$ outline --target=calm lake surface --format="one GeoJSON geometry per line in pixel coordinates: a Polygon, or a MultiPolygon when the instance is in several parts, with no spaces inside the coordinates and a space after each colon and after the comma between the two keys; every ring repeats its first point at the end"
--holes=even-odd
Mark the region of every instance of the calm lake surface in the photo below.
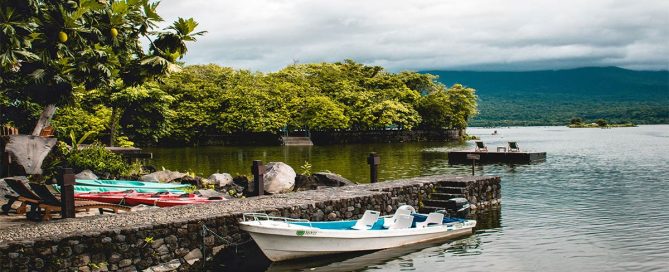
{"type": "MultiPolygon", "coordinates": [[[[596,129],[571,129],[564,127],[530,127],[485,129],[471,128],[468,133],[479,136],[492,149],[509,141],[517,141],[523,150],[547,152],[547,161],[530,165],[488,165],[476,168],[477,174],[501,176],[503,205],[500,211],[490,212],[479,217],[479,227],[474,235],[459,240],[440,242],[353,256],[339,256],[326,259],[269,264],[259,267],[272,271],[559,271],[669,271],[669,133],[669,124],[632,128],[596,129]],[[491,135],[495,129],[498,135],[491,135]]],[[[250,172],[251,160],[283,161],[293,166],[298,172],[306,160],[312,164],[312,171],[330,170],[355,181],[364,182],[369,178],[365,159],[370,151],[380,153],[382,165],[380,176],[384,180],[435,174],[452,174],[465,175],[471,172],[469,166],[452,166],[448,164],[446,151],[474,147],[472,142],[461,145],[431,144],[386,144],[315,147],[215,147],[164,149],[152,149],[155,165],[207,175],[216,171],[245,174],[250,172]]]]}

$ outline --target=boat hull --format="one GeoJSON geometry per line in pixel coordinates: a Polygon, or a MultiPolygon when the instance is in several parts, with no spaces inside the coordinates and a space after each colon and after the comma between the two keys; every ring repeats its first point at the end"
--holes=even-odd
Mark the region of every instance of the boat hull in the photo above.
{"type": "Polygon", "coordinates": [[[270,223],[257,221],[240,222],[240,229],[248,231],[266,256],[273,261],[281,261],[314,256],[349,252],[379,250],[384,249],[439,239],[449,239],[471,234],[476,221],[465,224],[454,224],[424,228],[417,228],[390,230],[366,230],[361,231],[351,230],[329,230],[300,226],[279,222],[270,223]],[[268,227],[267,224],[275,224],[275,227],[268,227]]]}

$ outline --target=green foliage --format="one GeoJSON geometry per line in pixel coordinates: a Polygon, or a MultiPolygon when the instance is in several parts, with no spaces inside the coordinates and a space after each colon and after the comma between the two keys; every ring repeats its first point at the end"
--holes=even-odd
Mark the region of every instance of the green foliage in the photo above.
{"type": "Polygon", "coordinates": [[[570,124],[574,125],[578,125],[583,123],[583,120],[579,117],[575,117],[570,120],[570,124]]]}
{"type": "Polygon", "coordinates": [[[95,144],[79,149],[73,148],[66,156],[65,160],[68,166],[73,168],[78,172],[87,169],[99,174],[103,173],[107,173],[117,177],[127,172],[129,168],[121,156],[110,151],[109,151],[103,146],[99,144],[95,144]]]}
{"type": "Polygon", "coordinates": [[[608,123],[607,122],[607,121],[603,119],[599,119],[594,122],[600,127],[606,127],[608,123]]]}
{"type": "Polygon", "coordinates": [[[148,83],[141,86],[127,88],[115,93],[111,97],[111,103],[119,108],[124,109],[120,119],[120,123],[123,127],[123,131],[127,134],[134,136],[133,139],[140,140],[147,142],[156,142],[161,138],[170,133],[168,120],[175,113],[169,108],[174,98],[163,91],[154,84],[148,83]]]}
{"type": "Polygon", "coordinates": [[[303,171],[299,174],[306,176],[307,176],[311,175],[312,165],[307,161],[303,162],[305,163],[299,168],[303,171]]]}
{"type": "Polygon", "coordinates": [[[104,131],[108,130],[108,126],[111,115],[111,109],[102,105],[95,105],[91,111],[74,105],[70,105],[58,109],[51,123],[60,135],[67,135],[67,132],[73,132],[77,135],[82,135],[87,132],[91,132],[95,135],[101,135],[104,131]]]}
{"type": "Polygon", "coordinates": [[[436,90],[421,99],[418,105],[418,111],[423,118],[422,127],[428,129],[466,128],[469,119],[477,114],[477,97],[474,89],[465,87],[459,84],[455,84],[450,88],[446,90],[442,88],[436,90]]]}
{"type": "MultiPolygon", "coordinates": [[[[146,0],[101,1],[97,0],[62,1],[25,0],[21,1],[0,1],[0,102],[3,106],[0,112],[0,122],[6,123],[5,118],[24,125],[35,118],[35,105],[55,104],[61,106],[73,102],[78,91],[97,89],[103,94],[101,104],[108,106],[111,94],[132,86],[137,86],[180,69],[174,62],[187,52],[186,44],[205,32],[194,32],[198,24],[192,19],[178,19],[172,26],[160,31],[154,30],[162,19],[156,12],[157,4],[146,0]],[[139,40],[145,39],[152,43],[147,53],[139,40]]],[[[69,130],[78,125],[73,119],[91,114],[98,116],[95,109],[75,104],[74,108],[83,107],[88,113],[72,109],[64,114],[70,117],[62,117],[60,130],[69,130]]],[[[82,124],[94,130],[100,130],[100,125],[82,124]]],[[[89,128],[77,128],[82,131],[89,128]]]]}

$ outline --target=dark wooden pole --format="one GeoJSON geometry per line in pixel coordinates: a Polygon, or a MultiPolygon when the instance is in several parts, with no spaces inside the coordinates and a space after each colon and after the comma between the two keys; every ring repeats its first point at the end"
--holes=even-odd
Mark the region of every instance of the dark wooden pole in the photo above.
{"type": "Polygon", "coordinates": [[[58,180],[60,188],[61,198],[61,214],[62,218],[75,218],[74,191],[75,180],[75,176],[71,168],[64,168],[62,174],[62,178],[58,180]]]}
{"type": "Polygon", "coordinates": [[[263,161],[258,160],[254,160],[253,163],[252,168],[252,172],[254,176],[254,194],[255,196],[259,196],[264,195],[264,180],[263,175],[265,171],[265,167],[262,162],[263,161]]]}
{"type": "Polygon", "coordinates": [[[370,183],[374,183],[378,182],[378,166],[380,163],[380,159],[379,155],[374,152],[371,152],[368,157],[368,163],[370,166],[370,183]]]}
{"type": "Polygon", "coordinates": [[[476,175],[475,174],[475,170],[476,160],[474,159],[472,159],[472,176],[476,175]]]}

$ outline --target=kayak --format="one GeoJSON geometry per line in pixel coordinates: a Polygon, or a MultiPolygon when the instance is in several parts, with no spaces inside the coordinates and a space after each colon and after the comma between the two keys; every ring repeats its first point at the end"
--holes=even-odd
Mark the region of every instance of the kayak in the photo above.
{"type": "Polygon", "coordinates": [[[119,188],[136,189],[175,189],[184,188],[190,186],[187,184],[173,184],[169,183],[147,182],[138,181],[120,180],[89,180],[77,179],[76,182],[77,185],[91,186],[104,187],[119,188]]]}
{"type": "Polygon", "coordinates": [[[219,201],[222,201],[222,199],[212,199],[192,194],[176,195],[178,194],[162,194],[160,195],[153,195],[149,196],[143,195],[129,195],[125,197],[125,203],[128,205],[137,205],[141,204],[162,207],[168,207],[191,204],[207,203],[219,201]]]}
{"type": "MultiPolygon", "coordinates": [[[[125,191],[132,190],[139,193],[158,193],[162,192],[179,193],[184,193],[184,191],[177,189],[164,189],[142,188],[134,188],[112,187],[88,186],[84,185],[74,185],[74,189],[75,193],[85,193],[114,192],[121,192],[125,191]]],[[[53,185],[54,189],[60,192],[60,186],[56,185],[53,185]]]]}

